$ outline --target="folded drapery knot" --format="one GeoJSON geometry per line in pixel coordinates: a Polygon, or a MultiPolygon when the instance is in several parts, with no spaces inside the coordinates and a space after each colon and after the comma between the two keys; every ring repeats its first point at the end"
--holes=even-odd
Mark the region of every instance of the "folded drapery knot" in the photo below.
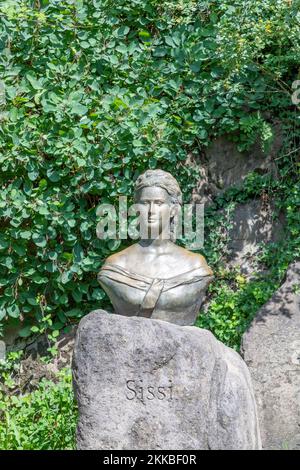
{"type": "Polygon", "coordinates": [[[140,316],[149,317],[151,316],[154,309],[163,290],[164,286],[164,280],[155,278],[152,282],[141,304],[139,314],[140,316]]]}

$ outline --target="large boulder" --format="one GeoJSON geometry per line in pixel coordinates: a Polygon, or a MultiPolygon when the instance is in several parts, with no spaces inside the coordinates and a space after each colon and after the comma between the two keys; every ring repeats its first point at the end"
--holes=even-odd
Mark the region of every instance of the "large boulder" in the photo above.
{"type": "Polygon", "coordinates": [[[242,347],[244,358],[250,370],[257,401],[262,437],[263,449],[295,449],[300,450],[300,262],[298,261],[289,268],[285,282],[266,305],[260,310],[243,338],[242,347]]]}
{"type": "Polygon", "coordinates": [[[77,449],[117,449],[174,449],[184,450],[203,449],[260,449],[260,439],[255,402],[248,370],[239,354],[220,343],[209,331],[189,326],[183,327],[163,321],[137,317],[127,317],[96,310],[82,319],[77,332],[73,360],[73,371],[74,387],[79,409],[79,419],[77,431],[77,449]]]}

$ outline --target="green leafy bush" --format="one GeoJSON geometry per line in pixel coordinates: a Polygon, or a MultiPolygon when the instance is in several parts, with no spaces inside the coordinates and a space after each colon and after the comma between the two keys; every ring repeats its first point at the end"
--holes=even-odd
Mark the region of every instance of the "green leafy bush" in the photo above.
{"type": "Polygon", "coordinates": [[[75,430],[77,417],[77,411],[72,390],[71,373],[69,369],[63,370],[58,373],[56,383],[46,379],[42,379],[37,389],[24,395],[11,393],[8,391],[15,387],[14,377],[19,367],[19,358],[13,354],[8,360],[0,365],[0,449],[5,450],[49,450],[74,449],[75,430]]]}
{"type": "Polygon", "coordinates": [[[218,339],[227,345],[239,351],[241,338],[256,313],[261,306],[266,303],[279,285],[270,283],[270,279],[258,280],[247,282],[241,275],[237,275],[234,280],[233,285],[229,286],[228,279],[216,282],[211,289],[212,300],[207,313],[202,313],[196,322],[196,326],[211,330],[218,339]]]}

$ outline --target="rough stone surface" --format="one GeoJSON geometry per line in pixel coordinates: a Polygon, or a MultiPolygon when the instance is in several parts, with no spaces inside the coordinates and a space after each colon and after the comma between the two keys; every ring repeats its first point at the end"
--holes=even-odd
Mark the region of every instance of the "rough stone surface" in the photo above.
{"type": "Polygon", "coordinates": [[[289,268],[285,282],[272,298],[258,313],[247,332],[244,334],[242,347],[245,360],[250,370],[258,407],[263,448],[268,449],[295,449],[300,450],[300,260],[289,268]]]}
{"type": "MultiPolygon", "coordinates": [[[[71,366],[73,352],[75,340],[75,337],[77,326],[73,326],[68,333],[61,333],[57,339],[55,345],[57,349],[57,353],[51,362],[47,366],[50,372],[56,373],[63,368],[71,366]]],[[[25,355],[30,356],[33,360],[37,359],[38,360],[40,356],[44,356],[46,354],[49,347],[49,343],[46,335],[42,335],[42,336],[33,342],[25,347],[25,355]]]]}
{"type": "Polygon", "coordinates": [[[5,342],[0,340],[0,360],[5,360],[6,354],[6,347],[5,342]]]}
{"type": "Polygon", "coordinates": [[[274,144],[270,152],[266,155],[261,150],[259,144],[254,145],[249,151],[241,152],[238,151],[235,143],[230,141],[223,137],[218,137],[208,149],[206,154],[208,163],[208,173],[211,180],[215,185],[217,189],[221,191],[230,187],[240,185],[243,179],[251,172],[259,170],[267,173],[268,172],[274,175],[278,174],[273,160],[274,156],[274,144]]]}
{"type": "Polygon", "coordinates": [[[229,232],[228,255],[228,264],[231,266],[238,266],[242,273],[248,274],[258,269],[255,258],[261,250],[261,244],[276,242],[284,237],[284,225],[285,221],[282,214],[276,217],[273,203],[265,203],[260,200],[254,200],[244,204],[240,204],[235,208],[232,221],[232,228],[229,232]]]}
{"type": "Polygon", "coordinates": [[[216,340],[209,331],[189,326],[183,327],[159,320],[115,315],[100,310],[91,313],[82,319],[77,332],[73,360],[74,387],[80,414],[77,431],[77,449],[122,449],[177,449],[181,450],[200,449],[260,449],[260,441],[255,402],[248,369],[239,355],[216,340]]]}
{"type": "Polygon", "coordinates": [[[7,347],[3,341],[0,341],[0,361],[2,349],[5,358],[5,348],[7,353],[22,350],[23,352],[19,368],[15,372],[14,379],[16,386],[5,391],[10,394],[21,393],[27,393],[31,392],[37,388],[43,378],[57,382],[57,373],[63,368],[71,366],[73,352],[75,339],[76,327],[74,325],[68,333],[61,333],[56,341],[57,353],[50,361],[45,362],[41,359],[47,355],[49,357],[47,350],[50,346],[46,333],[36,337],[22,339],[7,347]]]}
{"type": "MultiPolygon", "coordinates": [[[[55,344],[57,348],[57,353],[51,362],[47,365],[48,369],[55,373],[65,367],[70,367],[71,365],[76,331],[77,327],[75,324],[68,333],[63,332],[59,335],[55,344]]],[[[39,358],[48,354],[47,350],[50,345],[46,333],[36,337],[20,338],[11,345],[6,345],[6,349],[8,353],[10,352],[23,350],[23,357],[30,358],[30,360],[39,362],[39,358]]]]}
{"type": "Polygon", "coordinates": [[[192,158],[188,158],[186,163],[192,166],[197,165],[201,170],[201,176],[193,197],[195,201],[199,198],[204,203],[208,204],[213,200],[215,196],[221,194],[227,189],[233,186],[240,187],[247,175],[252,172],[267,173],[276,178],[278,174],[277,166],[275,160],[282,145],[282,133],[280,123],[275,123],[273,126],[274,139],[268,152],[264,154],[258,141],[247,151],[243,152],[239,152],[235,143],[229,140],[226,136],[222,136],[215,139],[207,149],[205,153],[196,161],[192,158]]]}
{"type": "Polygon", "coordinates": [[[14,346],[14,345],[19,338],[19,333],[22,328],[23,328],[22,324],[21,324],[17,326],[12,326],[4,324],[3,339],[6,345],[7,349],[14,346]]]}

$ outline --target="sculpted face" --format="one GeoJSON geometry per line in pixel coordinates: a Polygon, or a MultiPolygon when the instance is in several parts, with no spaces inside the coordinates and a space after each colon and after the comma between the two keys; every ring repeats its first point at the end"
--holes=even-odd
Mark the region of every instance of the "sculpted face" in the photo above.
{"type": "Polygon", "coordinates": [[[140,210],[140,218],[142,238],[155,238],[161,235],[165,238],[169,238],[170,228],[170,219],[174,214],[174,210],[172,209],[171,198],[165,189],[152,186],[154,187],[146,187],[141,189],[139,194],[137,203],[138,203],[140,210]]]}

